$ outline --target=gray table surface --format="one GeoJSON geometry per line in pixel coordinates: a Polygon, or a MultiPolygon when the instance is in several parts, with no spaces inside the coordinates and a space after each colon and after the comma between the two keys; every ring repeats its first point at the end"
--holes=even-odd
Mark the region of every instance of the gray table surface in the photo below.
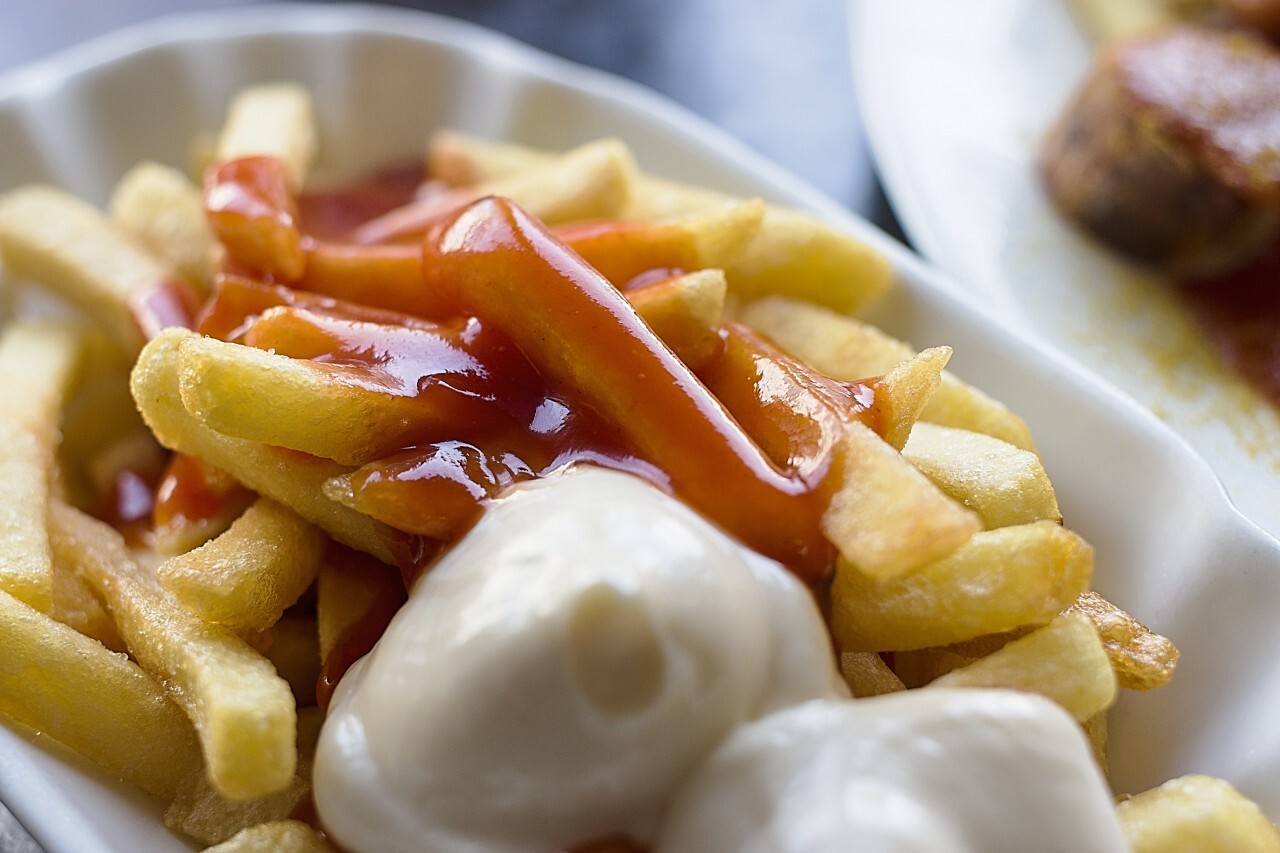
{"type": "MultiPolygon", "coordinates": [[[[689,107],[849,207],[893,227],[868,159],[850,78],[845,0],[593,0],[420,0],[400,4],[470,20],[504,32],[544,50],[639,81],[689,107]]],[[[80,41],[155,16],[196,9],[230,8],[247,4],[246,0],[0,0],[0,73],[80,41]]],[[[40,849],[0,803],[0,853],[40,853],[40,849]]]]}

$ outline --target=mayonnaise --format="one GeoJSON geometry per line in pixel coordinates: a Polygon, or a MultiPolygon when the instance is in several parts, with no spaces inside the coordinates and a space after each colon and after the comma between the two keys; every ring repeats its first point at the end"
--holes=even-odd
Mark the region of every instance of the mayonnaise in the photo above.
{"type": "Polygon", "coordinates": [[[738,728],[678,793],[655,846],[655,853],[817,853],[824,851],[893,851],[897,853],[981,853],[996,851],[1122,853],[1126,850],[1107,788],[1077,723],[1057,705],[1039,696],[994,690],[951,690],[931,688],[869,699],[808,702],[738,728]]]}
{"type": "Polygon", "coordinates": [[[676,789],[735,726],[797,703],[843,693],[826,632],[808,591],[779,565],[743,548],[672,498],[628,475],[586,468],[516,488],[489,510],[471,533],[419,582],[373,652],[346,674],[334,697],[316,756],[313,793],[324,825],[339,843],[354,851],[457,851],[463,853],[541,851],[622,831],[647,839],[676,789]]]}

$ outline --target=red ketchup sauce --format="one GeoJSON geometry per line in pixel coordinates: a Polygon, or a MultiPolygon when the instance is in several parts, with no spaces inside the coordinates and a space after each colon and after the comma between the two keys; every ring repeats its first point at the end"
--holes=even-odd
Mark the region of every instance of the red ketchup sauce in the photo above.
{"type": "Polygon", "coordinates": [[[1224,362],[1252,385],[1274,405],[1280,408],[1280,242],[1266,253],[1243,268],[1210,280],[1179,282],[1179,288],[1194,312],[1209,342],[1224,362]]]}
{"type": "Polygon", "coordinates": [[[318,692],[323,704],[348,665],[372,648],[417,576],[478,520],[487,504],[513,484],[583,462],[633,473],[666,490],[758,552],[777,559],[808,584],[822,586],[836,556],[821,530],[822,515],[840,481],[842,432],[855,420],[883,432],[873,379],[861,383],[835,382],[783,353],[752,329],[734,323],[706,324],[668,297],[672,276],[698,263],[688,235],[668,226],[592,223],[551,230],[507,199],[469,199],[455,191],[423,195],[411,173],[399,169],[361,185],[294,198],[287,196],[282,170],[254,159],[217,168],[206,180],[206,205],[227,253],[225,271],[195,325],[204,334],[333,367],[348,381],[412,403],[402,428],[340,478],[344,503],[387,524],[401,560],[402,587],[379,593],[326,659],[318,692]],[[386,240],[369,246],[368,236],[381,230],[386,240]]]}

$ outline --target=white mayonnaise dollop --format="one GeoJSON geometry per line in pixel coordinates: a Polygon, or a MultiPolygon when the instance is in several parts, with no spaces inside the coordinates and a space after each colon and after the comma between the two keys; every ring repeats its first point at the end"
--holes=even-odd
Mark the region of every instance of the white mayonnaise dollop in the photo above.
{"type": "Polygon", "coordinates": [[[655,846],[656,853],[819,853],[826,851],[881,851],[897,853],[983,853],[997,851],[1121,853],[1126,851],[1109,793],[1078,724],[1057,705],[1039,696],[995,690],[948,690],[931,688],[869,699],[808,702],[738,728],[678,793],[655,846]]]}
{"type": "Polygon", "coordinates": [[[625,474],[585,468],[516,488],[488,511],[472,532],[421,580],[373,652],[349,671],[334,695],[314,765],[314,796],[324,825],[340,844],[354,851],[456,851],[460,853],[543,851],[621,831],[647,840],[677,788],[735,726],[797,703],[843,693],[826,632],[808,591],[779,565],[745,549],[672,498],[625,474]]]}

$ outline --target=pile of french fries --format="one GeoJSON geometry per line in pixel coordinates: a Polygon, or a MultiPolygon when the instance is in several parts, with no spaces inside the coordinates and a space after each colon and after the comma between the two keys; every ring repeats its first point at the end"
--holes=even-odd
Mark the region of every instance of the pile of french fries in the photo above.
{"type": "MultiPolygon", "coordinates": [[[[400,582],[393,546],[398,531],[431,536],[436,522],[369,508],[352,496],[355,471],[401,445],[425,414],[396,392],[331,364],[195,334],[182,326],[183,306],[197,305],[221,284],[227,250],[276,283],[383,310],[420,298],[421,262],[389,251],[373,279],[338,246],[306,243],[287,223],[246,236],[235,215],[179,170],[144,162],[122,178],[106,213],[48,186],[19,187],[0,196],[0,256],[8,289],[53,294],[63,305],[58,320],[34,320],[20,309],[0,336],[0,647],[0,717],[16,728],[41,732],[164,802],[169,827],[217,850],[322,850],[325,839],[305,822],[309,764],[322,717],[316,701],[316,676],[350,629],[400,582]],[[201,467],[210,489],[244,493],[208,517],[129,526],[100,520],[102,502],[164,467],[171,451],[201,467]]],[[[856,313],[892,284],[887,261],[863,244],[803,213],[666,181],[639,171],[623,143],[606,139],[560,154],[443,131],[429,141],[426,173],[459,203],[500,195],[547,224],[611,281],[628,267],[626,249],[573,224],[598,220],[634,221],[685,248],[685,272],[630,299],[634,310],[679,358],[693,364],[726,320],[744,324],[809,370],[843,382],[875,377],[875,418],[841,424],[838,483],[820,523],[838,555],[833,577],[815,588],[826,610],[845,679],[854,698],[937,686],[1013,688],[1047,695],[1079,719],[1105,769],[1107,712],[1120,688],[1149,691],[1171,678],[1179,654],[1172,643],[1090,590],[1093,550],[1067,526],[1023,420],[945,369],[948,348],[917,350],[861,320],[856,313]]],[[[1275,849],[1280,837],[1259,809],[1222,781],[1186,777],[1122,802],[1117,812],[1135,850],[1171,850],[1189,834],[1216,840],[1221,850],[1275,849]]],[[[231,105],[210,169],[251,157],[272,159],[289,194],[307,186],[317,144],[309,95],[291,84],[246,89],[231,105]]],[[[361,244],[374,247],[413,224],[403,210],[361,225],[361,244]]]]}

